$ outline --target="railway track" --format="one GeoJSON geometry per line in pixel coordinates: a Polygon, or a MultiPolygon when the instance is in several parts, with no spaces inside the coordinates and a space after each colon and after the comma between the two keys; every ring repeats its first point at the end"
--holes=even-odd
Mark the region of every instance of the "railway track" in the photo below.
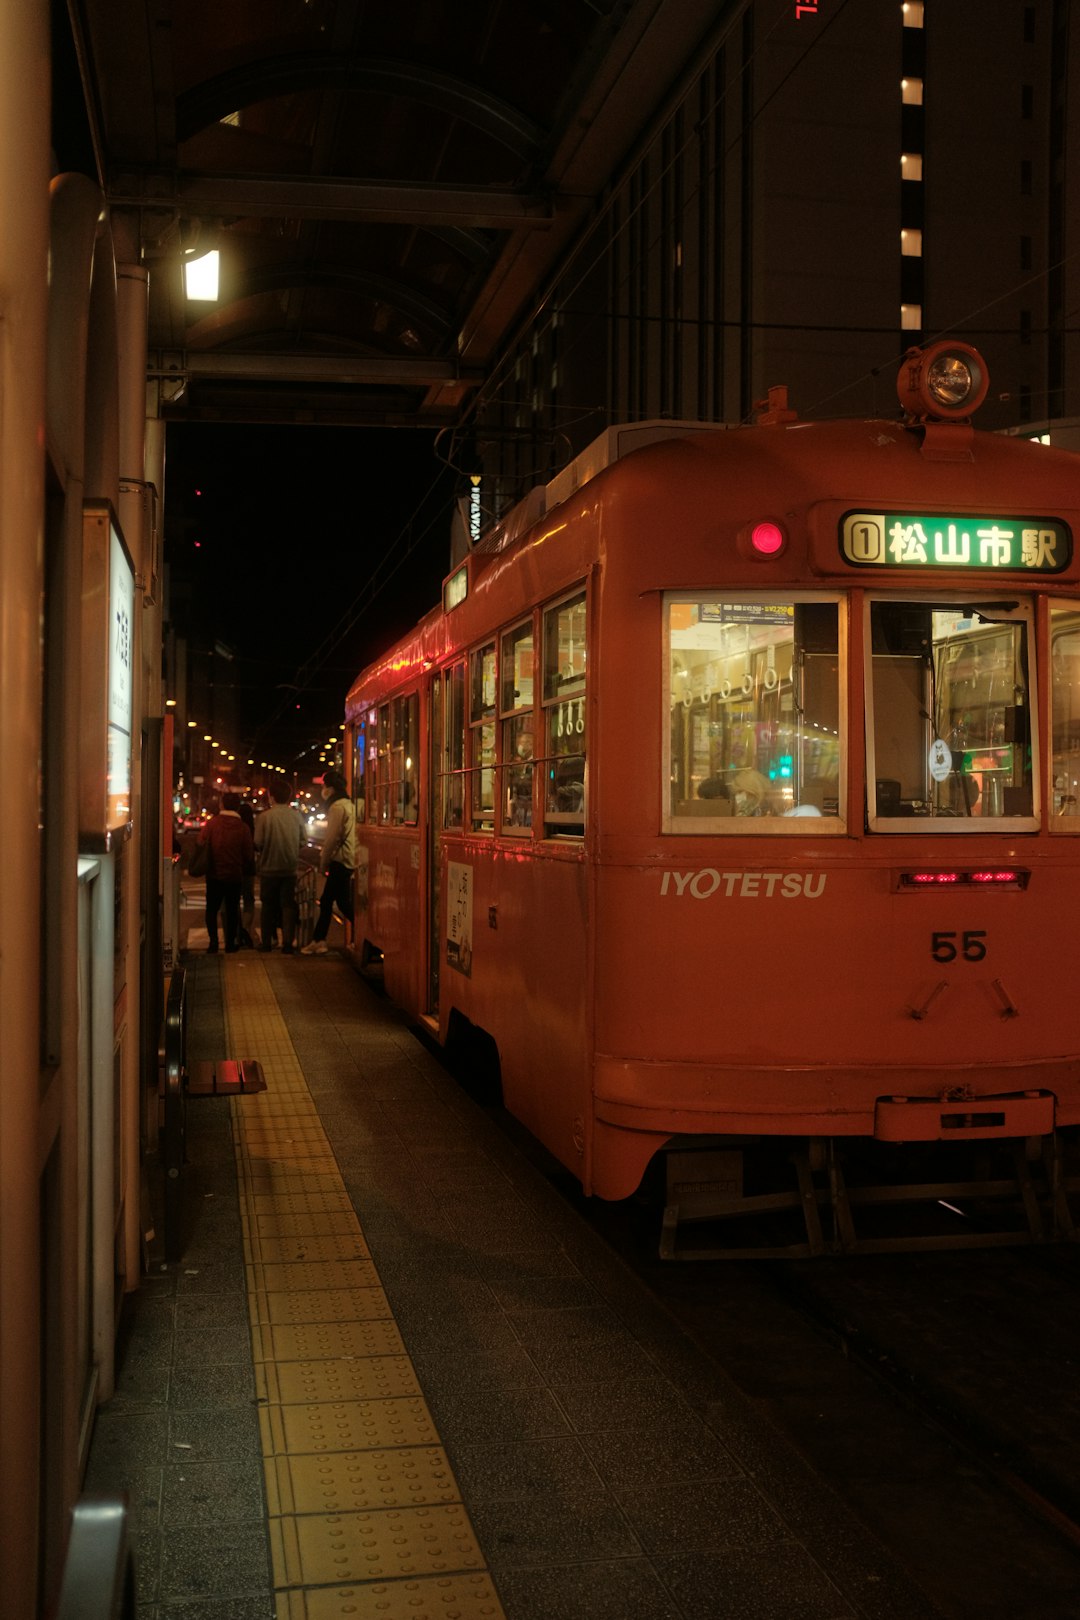
{"type": "Polygon", "coordinates": [[[581,1203],[582,1213],[642,1276],[682,1325],[902,1563],[944,1615],[960,1620],[1075,1620],[1080,1613],[1080,1251],[1023,1248],[801,1262],[660,1262],[642,1210],[581,1203]]]}

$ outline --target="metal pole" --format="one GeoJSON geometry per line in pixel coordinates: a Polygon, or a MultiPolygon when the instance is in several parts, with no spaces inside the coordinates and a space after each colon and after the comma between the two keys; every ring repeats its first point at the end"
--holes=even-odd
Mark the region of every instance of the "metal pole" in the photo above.
{"type": "Polygon", "coordinates": [[[4,1187],[0,1237],[0,1480],[17,1483],[17,1498],[24,1505],[10,1533],[0,1537],[0,1584],[5,1612],[22,1615],[37,1613],[40,1355],[38,1118],[40,1053],[39,964],[41,856],[39,763],[41,758],[41,608],[43,581],[45,378],[50,149],[49,7],[44,0],[6,0],[0,8],[0,218],[0,575],[0,753],[5,769],[4,861],[0,864],[0,1026],[3,1048],[3,1082],[0,1086],[0,1183],[4,1187]]]}

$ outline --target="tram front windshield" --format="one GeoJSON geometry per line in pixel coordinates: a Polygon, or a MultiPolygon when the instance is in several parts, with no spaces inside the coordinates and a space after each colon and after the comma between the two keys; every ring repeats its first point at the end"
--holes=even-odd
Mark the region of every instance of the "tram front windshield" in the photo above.
{"type": "MultiPolygon", "coordinates": [[[[665,627],[668,701],[668,832],[722,833],[748,830],[740,818],[755,817],[755,833],[842,833],[847,750],[845,688],[849,678],[862,685],[866,719],[865,813],[870,832],[1021,830],[1037,826],[1031,599],[979,600],[880,596],[866,600],[863,670],[849,669],[845,653],[848,614],[842,598],[813,595],[718,597],[672,594],[666,601],[665,627]]],[[[1059,822],[1077,818],[1080,745],[1072,695],[1080,686],[1080,620],[1074,608],[1053,615],[1055,809],[1059,822]]]]}
{"type": "Polygon", "coordinates": [[[669,731],[669,831],[721,832],[748,831],[743,818],[755,817],[755,831],[778,833],[808,830],[801,818],[813,818],[815,832],[841,832],[840,603],[838,599],[752,596],[719,599],[703,596],[670,596],[666,606],[669,731]]]}
{"type": "Polygon", "coordinates": [[[869,682],[867,694],[870,753],[867,794],[871,825],[921,818],[967,823],[973,831],[991,821],[1030,821],[1034,817],[1030,672],[1030,610],[1016,601],[950,604],[890,598],[870,602],[869,682]]]}

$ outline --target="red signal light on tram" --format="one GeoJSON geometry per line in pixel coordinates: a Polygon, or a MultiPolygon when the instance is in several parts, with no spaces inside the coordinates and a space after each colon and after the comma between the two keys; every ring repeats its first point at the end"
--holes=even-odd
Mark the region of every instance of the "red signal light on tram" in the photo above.
{"type": "Polygon", "coordinates": [[[962,874],[955,871],[949,872],[920,872],[904,874],[904,882],[920,886],[956,884],[962,881],[962,874]]]}
{"type": "Polygon", "coordinates": [[[783,531],[777,523],[765,521],[755,525],[751,534],[751,543],[755,551],[764,556],[775,556],[784,548],[785,538],[783,531]]]}
{"type": "Polygon", "coordinates": [[[970,879],[971,883],[988,884],[1015,884],[1020,880],[1023,874],[1015,870],[1001,869],[975,872],[970,873],[970,879]]]}
{"type": "Polygon", "coordinates": [[[767,560],[778,557],[786,549],[788,537],[786,530],[781,523],[774,519],[761,519],[745,527],[738,536],[739,546],[743,553],[757,560],[767,560]]]}

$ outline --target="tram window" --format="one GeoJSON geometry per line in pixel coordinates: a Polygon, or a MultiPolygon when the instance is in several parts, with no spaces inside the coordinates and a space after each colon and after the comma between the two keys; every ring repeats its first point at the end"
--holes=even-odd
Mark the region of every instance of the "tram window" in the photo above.
{"type": "Polygon", "coordinates": [[[911,817],[947,825],[951,831],[980,830],[989,821],[1032,820],[1034,813],[1030,705],[1028,684],[1030,615],[1021,604],[899,601],[892,599],[870,602],[870,678],[868,694],[868,737],[871,747],[867,799],[872,828],[883,822],[911,827],[911,817]]]}
{"type": "Polygon", "coordinates": [[[357,720],[353,740],[353,792],[356,820],[362,823],[366,818],[366,774],[367,752],[367,715],[360,715],[357,720]]]}
{"type": "Polygon", "coordinates": [[[1080,830],[1080,613],[1074,605],[1051,608],[1050,629],[1052,715],[1052,818],[1059,829],[1080,830]]]}
{"type": "Polygon", "coordinates": [[[665,602],[665,634],[669,700],[668,763],[669,798],[666,831],[699,833],[749,831],[742,818],[755,817],[754,832],[841,832],[840,643],[837,599],[677,597],[665,602]]]}
{"type": "Polygon", "coordinates": [[[493,831],[495,816],[495,747],[496,667],[495,644],[491,643],[473,652],[470,661],[470,707],[468,772],[469,784],[469,824],[473,831],[493,831]]]}
{"type": "Polygon", "coordinates": [[[377,803],[378,747],[377,713],[373,710],[368,712],[366,723],[366,744],[367,764],[365,773],[366,783],[366,799],[367,819],[376,821],[378,814],[377,803]]]}
{"type": "Polygon", "coordinates": [[[502,636],[500,660],[500,717],[502,744],[501,779],[501,816],[503,829],[510,833],[523,833],[532,827],[535,740],[534,719],[534,635],[531,621],[502,636]]]}
{"type": "Polygon", "coordinates": [[[449,829],[461,829],[463,825],[464,802],[465,728],[465,665],[461,661],[443,673],[443,730],[440,742],[440,799],[442,826],[449,829]]]}
{"type": "Polygon", "coordinates": [[[378,711],[376,791],[377,820],[381,824],[388,824],[390,820],[391,782],[391,723],[389,703],[381,704],[378,711]]]}
{"type": "Polygon", "coordinates": [[[544,716],[544,829],[546,836],[583,837],[585,818],[586,711],[585,684],[586,656],[586,597],[583,591],[545,611],[543,620],[544,716]]]}
{"type": "Polygon", "coordinates": [[[394,700],[391,709],[391,737],[389,783],[388,796],[392,823],[397,824],[415,824],[418,818],[417,763],[418,699],[415,693],[394,700]]]}

